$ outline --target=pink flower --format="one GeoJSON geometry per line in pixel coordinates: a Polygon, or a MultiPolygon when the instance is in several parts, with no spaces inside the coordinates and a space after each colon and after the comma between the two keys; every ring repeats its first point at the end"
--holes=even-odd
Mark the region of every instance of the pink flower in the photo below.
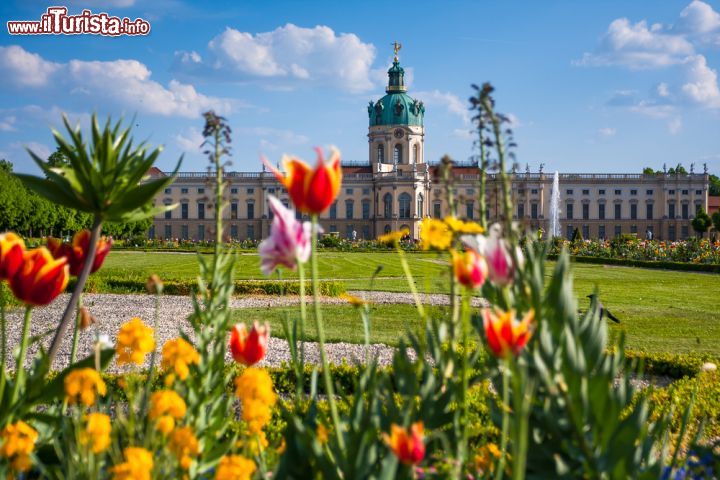
{"type": "Polygon", "coordinates": [[[488,276],[491,282],[502,286],[507,285],[513,282],[516,269],[522,266],[524,260],[521,249],[516,248],[516,258],[519,265],[515,265],[508,241],[502,237],[501,228],[497,223],[492,225],[489,229],[487,237],[482,235],[471,236],[467,235],[462,237],[462,241],[470,248],[484,256],[488,266],[488,276]]]}
{"type": "Polygon", "coordinates": [[[269,196],[270,207],[274,214],[270,236],[261,242],[259,249],[261,260],[261,269],[264,274],[268,275],[281,265],[295,271],[298,262],[305,263],[309,258],[311,251],[311,222],[302,223],[295,219],[294,212],[285,207],[276,197],[269,196]]]}

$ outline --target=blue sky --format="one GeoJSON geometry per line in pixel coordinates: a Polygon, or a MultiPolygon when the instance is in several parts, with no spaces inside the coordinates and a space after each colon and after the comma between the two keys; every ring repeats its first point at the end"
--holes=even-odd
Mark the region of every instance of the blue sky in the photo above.
{"type": "MultiPolygon", "coordinates": [[[[234,131],[233,170],[259,171],[261,153],[276,161],[286,152],[312,160],[312,146],[336,145],[347,160],[367,160],[367,102],[383,95],[387,69],[392,59],[391,43],[396,40],[404,44],[400,56],[410,81],[409,94],[426,102],[426,160],[435,161],[446,153],[461,161],[473,154],[467,106],[471,83],[493,82],[497,90],[497,109],[513,117],[519,165],[536,171],[542,162],[546,171],[579,172],[639,172],[643,167],[694,163],[698,172],[706,162],[712,173],[720,173],[720,89],[716,70],[720,67],[720,0],[694,1],[513,2],[487,1],[406,2],[402,7],[386,2],[349,2],[72,0],[63,4],[75,15],[83,9],[148,20],[153,28],[149,36],[111,38],[91,35],[63,36],[10,36],[3,24],[0,47],[0,158],[9,158],[20,172],[36,169],[23,149],[25,145],[44,155],[54,150],[49,126],[59,126],[61,111],[85,125],[90,114],[134,117],[134,136],[165,147],[158,166],[169,170],[182,152],[186,153],[183,170],[205,170],[206,162],[199,149],[202,111],[212,108],[226,115],[234,131]]],[[[37,20],[50,4],[32,0],[6,0],[0,8],[3,20],[37,20]]]]}

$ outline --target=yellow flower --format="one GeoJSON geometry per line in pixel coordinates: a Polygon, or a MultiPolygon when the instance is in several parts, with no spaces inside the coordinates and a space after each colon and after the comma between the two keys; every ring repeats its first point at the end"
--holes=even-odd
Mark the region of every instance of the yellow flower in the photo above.
{"type": "Polygon", "coordinates": [[[151,480],[153,465],[153,458],[151,453],[146,449],[138,447],[129,447],[124,449],[124,454],[125,462],[110,468],[114,480],[151,480]]]}
{"type": "Polygon", "coordinates": [[[253,461],[246,458],[240,455],[226,455],[221,459],[216,471],[215,480],[249,480],[255,471],[256,470],[256,466],[253,461]]]}
{"type": "Polygon", "coordinates": [[[272,380],[266,370],[253,367],[249,367],[235,381],[237,397],[242,401],[242,419],[248,423],[249,430],[253,433],[259,433],[262,429],[270,420],[272,412],[272,408],[278,399],[273,389],[272,380]]]}
{"type": "Polygon", "coordinates": [[[81,444],[85,445],[90,443],[92,452],[97,454],[107,449],[110,444],[111,424],[109,415],[100,413],[90,413],[87,417],[85,430],[81,432],[80,439],[81,444]]]}
{"type": "Polygon", "coordinates": [[[486,473],[493,473],[497,461],[500,457],[501,453],[496,444],[492,443],[488,443],[480,448],[474,458],[475,467],[479,472],[486,473]]]}
{"type": "Polygon", "coordinates": [[[456,233],[463,234],[480,234],[485,232],[482,226],[475,222],[469,221],[467,222],[452,216],[447,216],[449,217],[445,217],[444,221],[451,230],[456,233]]]}
{"type": "Polygon", "coordinates": [[[173,370],[175,375],[182,381],[186,379],[189,373],[189,365],[194,364],[198,364],[200,360],[200,355],[191,344],[182,338],[176,338],[168,341],[164,344],[162,352],[162,361],[161,365],[164,370],[173,370]]]}
{"type": "Polygon", "coordinates": [[[91,368],[82,368],[73,370],[64,378],[64,385],[67,403],[71,405],[79,402],[88,407],[94,405],[96,400],[96,394],[103,396],[106,394],[106,385],[100,376],[99,372],[91,368]]]}
{"type": "Polygon", "coordinates": [[[409,229],[404,228],[399,231],[395,231],[387,233],[378,237],[377,240],[379,243],[396,245],[402,238],[409,235],[410,233],[409,229]]]}
{"type": "Polygon", "coordinates": [[[156,421],[156,428],[164,434],[170,433],[174,428],[176,419],[180,419],[185,416],[187,408],[185,401],[176,392],[169,390],[160,390],[152,394],[150,401],[149,418],[156,421]]]}
{"type": "Polygon", "coordinates": [[[316,435],[318,440],[320,444],[324,444],[327,443],[328,439],[328,429],[321,423],[319,423],[316,430],[316,435]]]}
{"type": "Polygon", "coordinates": [[[421,248],[424,250],[434,249],[439,250],[445,250],[449,248],[452,241],[453,235],[446,223],[440,220],[430,218],[426,218],[421,222],[420,233],[421,248]]]}
{"type": "Polygon", "coordinates": [[[38,432],[22,420],[15,423],[7,425],[0,433],[0,438],[3,442],[0,446],[0,456],[8,459],[11,463],[11,468],[16,471],[21,472],[29,470],[32,465],[30,455],[34,450],[36,441],[38,436],[38,432]]]}
{"type": "Polygon", "coordinates": [[[189,469],[194,457],[196,457],[199,453],[199,444],[197,439],[192,431],[189,427],[181,427],[173,431],[170,438],[169,449],[178,459],[182,468],[185,470],[189,469]]]}
{"type": "Polygon", "coordinates": [[[143,365],[146,354],[154,350],[155,346],[155,341],[153,337],[153,329],[147,326],[138,318],[134,318],[122,325],[118,334],[116,349],[118,356],[117,363],[120,367],[125,364],[134,363],[138,365],[143,365]]]}
{"type": "Polygon", "coordinates": [[[354,307],[361,307],[368,304],[369,302],[360,298],[354,296],[346,293],[340,295],[340,298],[347,301],[348,303],[354,307]]]}

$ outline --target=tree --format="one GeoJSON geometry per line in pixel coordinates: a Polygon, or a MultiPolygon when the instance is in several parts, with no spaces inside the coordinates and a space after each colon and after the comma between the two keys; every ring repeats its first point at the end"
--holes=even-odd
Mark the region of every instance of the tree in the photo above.
{"type": "Polygon", "coordinates": [[[50,155],[47,160],[48,165],[52,168],[64,167],[69,165],[69,160],[67,156],[61,151],[60,147],[58,147],[55,152],[50,155]]]}
{"type": "Polygon", "coordinates": [[[645,167],[643,170],[643,174],[646,175],[651,175],[655,174],[655,172],[653,168],[649,167],[645,167]]]}
{"type": "Polygon", "coordinates": [[[716,232],[720,232],[720,211],[717,211],[713,213],[712,218],[712,222],[714,226],[716,232]]]}
{"type": "Polygon", "coordinates": [[[709,195],[714,196],[720,196],[720,179],[717,175],[711,174],[713,175],[709,175],[709,195]]]}
{"type": "Polygon", "coordinates": [[[712,221],[710,217],[705,211],[702,207],[700,207],[691,223],[695,231],[702,237],[704,233],[708,231],[712,223],[712,221]]]}
{"type": "Polygon", "coordinates": [[[5,159],[0,159],[0,171],[3,171],[8,173],[12,173],[13,169],[13,164],[9,161],[5,159]]]}

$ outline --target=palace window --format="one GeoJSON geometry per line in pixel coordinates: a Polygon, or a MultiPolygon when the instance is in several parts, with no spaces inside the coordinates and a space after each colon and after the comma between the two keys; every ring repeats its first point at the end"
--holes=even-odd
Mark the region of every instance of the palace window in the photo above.
{"type": "Polygon", "coordinates": [[[365,195],[369,195],[370,193],[370,189],[368,188],[363,188],[362,190],[362,194],[365,195]]]}
{"type": "Polygon", "coordinates": [[[573,191],[574,193],[573,189],[567,189],[566,192],[567,195],[573,195],[573,191]]]}
{"type": "Polygon", "coordinates": [[[187,188],[181,188],[181,193],[183,194],[187,194],[189,193],[189,189],[187,188]]]}
{"type": "Polygon", "coordinates": [[[697,195],[702,195],[702,190],[696,190],[695,193],[697,195]]]}
{"type": "Polygon", "coordinates": [[[647,191],[646,189],[646,194],[649,195],[653,195],[653,191],[652,189],[648,189],[647,191]]]}
{"type": "Polygon", "coordinates": [[[232,202],[234,203],[231,203],[231,219],[237,219],[238,217],[238,205],[236,202],[232,202]]]}
{"type": "Polygon", "coordinates": [[[523,203],[519,203],[517,207],[517,218],[520,219],[524,218],[525,214],[524,209],[524,205],[523,203]]]}
{"type": "Polygon", "coordinates": [[[366,220],[370,218],[370,202],[368,201],[363,201],[362,204],[362,218],[366,220]]]}
{"type": "Polygon", "coordinates": [[[599,195],[605,195],[606,192],[605,189],[599,189],[598,192],[599,195]]]}
{"type": "Polygon", "coordinates": [[[537,219],[538,217],[538,204],[536,203],[532,203],[531,206],[531,218],[533,219],[537,219]]]}
{"type": "Polygon", "coordinates": [[[622,231],[621,229],[621,225],[615,225],[614,230],[614,235],[615,237],[619,237],[620,236],[622,231]]]}
{"type": "Polygon", "coordinates": [[[239,190],[238,188],[231,188],[231,194],[238,194],[239,190]]]}
{"type": "Polygon", "coordinates": [[[184,219],[188,219],[189,217],[189,208],[188,203],[182,203],[181,206],[181,218],[184,219]]]}
{"type": "Polygon", "coordinates": [[[474,202],[470,201],[466,203],[466,218],[469,219],[473,219],[474,217],[474,202]]]}
{"type": "Polygon", "coordinates": [[[590,190],[588,189],[583,189],[582,192],[583,195],[588,195],[590,194],[590,190]]]}
{"type": "Polygon", "coordinates": [[[685,220],[689,219],[689,208],[688,204],[682,204],[681,211],[682,209],[682,219],[686,219],[685,220]]]}
{"type": "Polygon", "coordinates": [[[615,195],[621,195],[622,191],[621,189],[615,189],[614,192],[615,195]]]}
{"type": "Polygon", "coordinates": [[[393,163],[396,164],[401,164],[402,162],[402,145],[400,144],[396,144],[393,150],[393,163]]]}
{"type": "Polygon", "coordinates": [[[675,219],[676,215],[675,203],[669,203],[668,206],[668,217],[671,219],[675,219]]]}
{"type": "Polygon", "coordinates": [[[205,189],[201,187],[200,186],[197,190],[197,191],[199,194],[203,194],[205,193],[205,189]]]}
{"type": "Polygon", "coordinates": [[[165,188],[164,193],[167,194],[171,194],[172,189],[170,188],[165,188]]]}
{"type": "Polygon", "coordinates": [[[630,191],[630,195],[632,196],[636,196],[638,192],[636,189],[631,189],[630,191]]]}
{"type": "Polygon", "coordinates": [[[238,227],[236,224],[232,224],[234,225],[231,225],[230,234],[231,238],[233,239],[237,239],[238,235],[238,227]]]}
{"type": "Polygon", "coordinates": [[[441,203],[439,202],[435,202],[433,205],[433,217],[436,218],[442,218],[441,207],[441,203]]]}
{"type": "Polygon", "coordinates": [[[369,225],[363,225],[362,227],[362,231],[363,239],[368,240],[370,239],[370,229],[369,225]]]}
{"type": "Polygon", "coordinates": [[[590,234],[589,225],[583,225],[582,228],[582,234],[584,239],[588,239],[590,236],[590,234]]]}
{"type": "Polygon", "coordinates": [[[165,239],[169,239],[172,238],[172,227],[170,224],[166,224],[165,227],[165,239]]]}
{"type": "Polygon", "coordinates": [[[392,214],[392,196],[390,193],[386,193],[384,197],[383,196],[384,210],[384,218],[388,219],[391,218],[392,214]]]}
{"type": "MultiPolygon", "coordinates": [[[[589,209],[590,205],[586,203],[582,205],[582,213],[584,221],[589,219],[589,209]]],[[[586,236],[583,238],[587,238],[586,236]]]]}
{"type": "Polygon", "coordinates": [[[573,219],[573,213],[574,215],[573,209],[574,205],[571,203],[567,203],[566,206],[566,218],[569,219],[573,219]]]}
{"type": "Polygon", "coordinates": [[[637,204],[631,204],[630,207],[630,218],[633,220],[637,219],[637,204]]]}
{"type": "Polygon", "coordinates": [[[333,202],[330,206],[329,213],[329,218],[332,219],[336,219],[337,217],[337,202],[333,202]]]}
{"type": "Polygon", "coordinates": [[[605,204],[602,204],[602,203],[598,205],[598,218],[602,220],[606,219],[605,218],[605,204]]]}
{"type": "Polygon", "coordinates": [[[615,204],[614,207],[614,218],[618,220],[621,219],[621,204],[615,204]]]}
{"type": "Polygon", "coordinates": [[[346,215],[345,215],[347,219],[352,219],[353,217],[354,203],[352,200],[348,200],[345,202],[346,210],[346,215]]]}
{"type": "Polygon", "coordinates": [[[399,218],[410,218],[411,202],[411,196],[407,193],[402,193],[399,197],[399,218]]]}
{"type": "Polygon", "coordinates": [[[531,189],[531,194],[535,195],[538,194],[538,189],[531,189]]]}
{"type": "Polygon", "coordinates": [[[172,217],[172,212],[171,210],[167,210],[166,212],[165,210],[165,216],[164,214],[165,219],[171,219],[172,217]]]}
{"type": "Polygon", "coordinates": [[[198,219],[205,219],[205,204],[203,203],[198,203],[198,219]]]}
{"type": "Polygon", "coordinates": [[[188,225],[182,225],[181,228],[181,239],[186,240],[188,240],[189,234],[188,225]]]}
{"type": "Polygon", "coordinates": [[[250,219],[254,219],[254,203],[249,202],[247,205],[247,218],[250,219]]]}
{"type": "Polygon", "coordinates": [[[598,238],[601,239],[605,239],[605,225],[599,225],[598,228],[598,238]]]}
{"type": "Polygon", "coordinates": [[[347,188],[346,191],[346,195],[353,195],[353,189],[351,188],[347,188]]]}
{"type": "Polygon", "coordinates": [[[646,207],[646,218],[649,219],[653,219],[653,204],[647,204],[646,207]]]}
{"type": "Polygon", "coordinates": [[[247,226],[247,239],[254,240],[255,238],[255,234],[254,225],[250,224],[248,225],[247,226]]]}
{"type": "Polygon", "coordinates": [[[249,194],[253,194],[254,192],[254,188],[247,188],[247,193],[249,194]]]}
{"type": "Polygon", "coordinates": [[[205,225],[201,225],[198,225],[198,240],[205,240],[205,225]]]}
{"type": "Polygon", "coordinates": [[[378,144],[377,149],[377,162],[379,163],[383,163],[384,161],[384,145],[382,144],[378,144]]]}

